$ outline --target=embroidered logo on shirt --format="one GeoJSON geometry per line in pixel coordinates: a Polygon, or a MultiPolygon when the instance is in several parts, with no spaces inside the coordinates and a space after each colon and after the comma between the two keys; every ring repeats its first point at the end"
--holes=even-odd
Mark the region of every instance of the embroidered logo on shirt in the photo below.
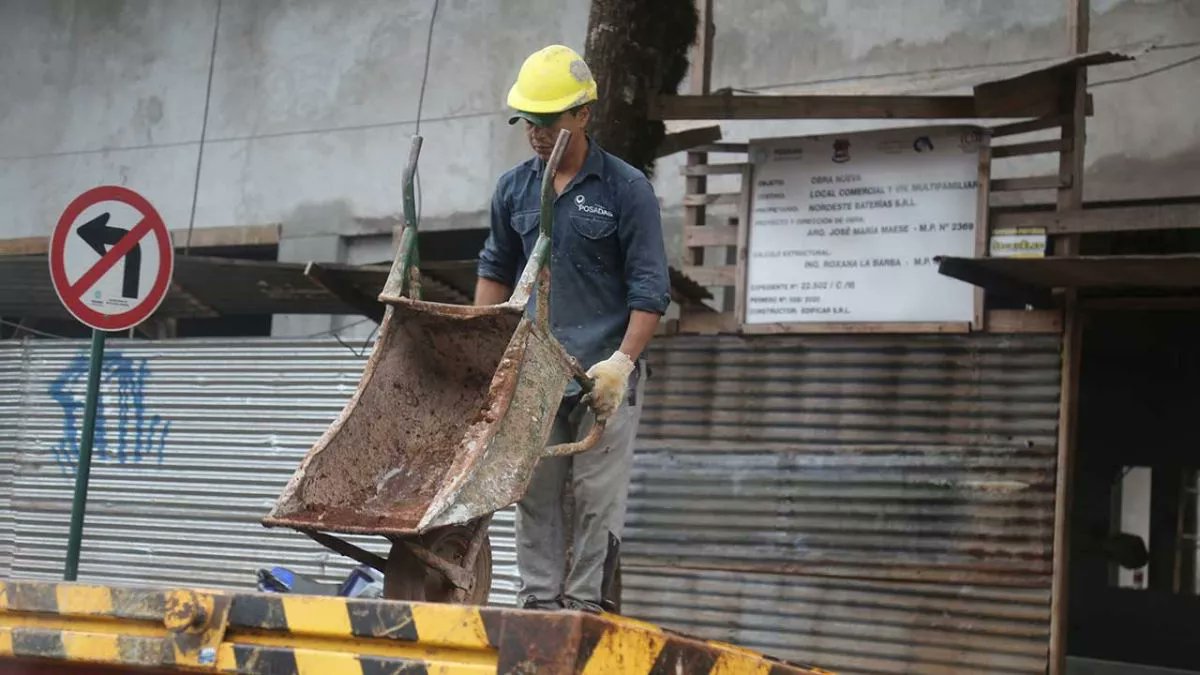
{"type": "Polygon", "coordinates": [[[584,195],[580,194],[574,198],[578,211],[586,213],[605,216],[610,218],[615,217],[613,213],[602,206],[598,205],[591,205],[587,204],[584,195]]]}

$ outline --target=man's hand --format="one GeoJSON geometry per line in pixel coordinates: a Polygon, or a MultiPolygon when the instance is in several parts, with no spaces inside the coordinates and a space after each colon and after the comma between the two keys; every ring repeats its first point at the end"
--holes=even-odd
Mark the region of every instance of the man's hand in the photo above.
{"type": "Polygon", "coordinates": [[[629,378],[635,366],[634,361],[622,351],[616,351],[611,357],[594,365],[587,371],[587,375],[594,380],[594,389],[589,395],[589,400],[598,418],[603,419],[612,414],[622,403],[628,386],[629,378]]]}

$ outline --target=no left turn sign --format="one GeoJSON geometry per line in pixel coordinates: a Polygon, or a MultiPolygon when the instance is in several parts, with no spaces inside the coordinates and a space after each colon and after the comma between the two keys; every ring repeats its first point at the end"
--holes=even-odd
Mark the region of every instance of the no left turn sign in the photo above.
{"type": "Polygon", "coordinates": [[[169,287],[173,266],[173,251],[168,231],[159,214],[147,200],[132,190],[118,186],[101,186],[84,192],[70,203],[58,221],[50,242],[49,263],[53,285],[62,303],[78,320],[93,328],[109,331],[125,330],[137,325],[150,316],[163,300],[169,287]]]}

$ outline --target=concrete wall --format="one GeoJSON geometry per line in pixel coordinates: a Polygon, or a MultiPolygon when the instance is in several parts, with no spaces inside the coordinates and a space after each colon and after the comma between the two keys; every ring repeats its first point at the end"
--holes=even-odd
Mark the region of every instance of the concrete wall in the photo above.
{"type": "MultiPolygon", "coordinates": [[[[987,66],[1026,63],[1029,69],[1038,67],[1038,59],[1066,55],[1065,0],[907,0],[903,2],[875,2],[871,0],[716,0],[713,88],[761,89],[765,93],[835,92],[840,93],[970,93],[954,83],[974,83],[987,66]]],[[[1099,84],[1200,56],[1200,3],[1193,0],[1092,0],[1090,49],[1129,49],[1153,43],[1165,47],[1139,56],[1136,62],[1091,69],[1095,112],[1088,125],[1086,199],[1145,198],[1200,194],[1200,97],[1200,60],[1131,82],[1099,84]]],[[[854,123],[827,121],[725,123],[725,136],[738,138],[815,133],[906,124],[902,122],[854,123]]],[[[662,192],[675,204],[683,181],[674,180],[662,192]]],[[[1037,163],[1010,163],[1009,171],[1039,170],[1037,163]]],[[[1058,166],[1052,162],[1039,169],[1052,172],[1058,166]]]]}
{"type": "MultiPolygon", "coordinates": [[[[414,123],[431,0],[222,0],[204,0],[0,0],[0,204],[0,239],[44,235],[72,196],[100,183],[124,183],[148,195],[174,230],[187,229],[195,200],[195,227],[284,223],[283,259],[360,259],[379,248],[378,234],[401,209],[398,181],[414,123]],[[366,249],[337,238],[374,235],[366,249]],[[196,175],[201,134],[205,139],[198,181],[196,175]],[[212,62],[211,96],[205,96],[212,62]]],[[[969,81],[985,64],[1029,61],[1064,53],[1064,0],[917,0],[887,3],[865,0],[717,0],[713,87],[763,88],[767,91],[914,91],[926,88],[931,69],[969,81]]],[[[581,49],[586,26],[588,0],[441,0],[438,11],[421,130],[427,141],[423,161],[424,227],[440,229],[481,226],[495,176],[526,156],[523,136],[504,121],[503,96],[525,54],[555,40],[581,49]]],[[[1139,80],[1095,88],[1096,114],[1089,125],[1089,199],[1193,194],[1200,183],[1200,61],[1139,80]]],[[[1094,81],[1122,77],[1200,54],[1200,3],[1193,0],[1093,0],[1092,48],[1123,47],[1150,40],[1171,46],[1126,64],[1093,70],[1094,81]]],[[[726,123],[729,139],[823,132],[848,125],[830,122],[726,123]]],[[[660,162],[656,181],[676,245],[682,186],[677,157],[660,162]]]]}

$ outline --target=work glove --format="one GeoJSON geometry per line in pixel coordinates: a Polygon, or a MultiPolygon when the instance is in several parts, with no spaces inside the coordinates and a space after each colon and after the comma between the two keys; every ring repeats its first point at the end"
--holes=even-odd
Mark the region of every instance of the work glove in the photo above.
{"type": "Polygon", "coordinates": [[[633,360],[621,351],[616,351],[608,359],[598,362],[587,371],[587,375],[593,380],[593,390],[587,397],[598,418],[603,419],[611,415],[622,403],[627,389],[630,376],[635,367],[633,360]]]}

